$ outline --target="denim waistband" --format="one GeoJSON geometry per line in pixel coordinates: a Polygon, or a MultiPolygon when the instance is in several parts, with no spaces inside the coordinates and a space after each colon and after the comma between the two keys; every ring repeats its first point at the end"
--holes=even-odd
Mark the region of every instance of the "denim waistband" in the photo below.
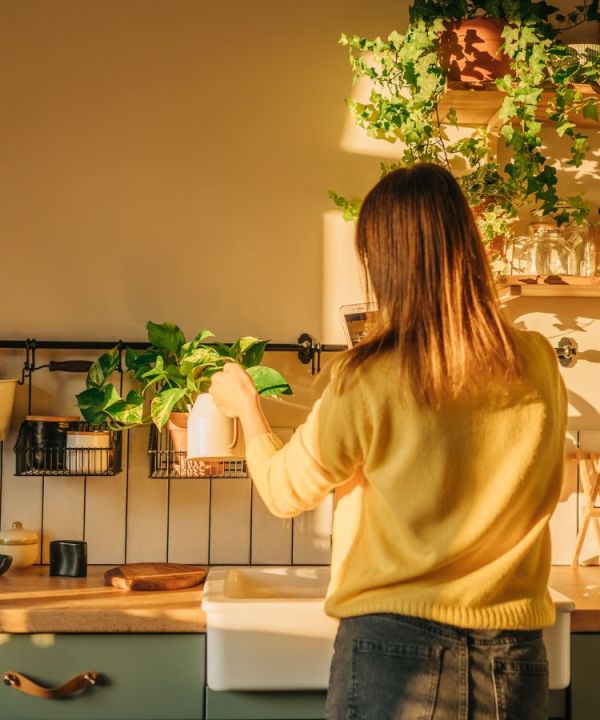
{"type": "Polygon", "coordinates": [[[522,630],[486,630],[470,628],[462,628],[437,622],[424,618],[392,613],[378,613],[374,614],[356,616],[342,619],[341,623],[350,622],[354,624],[360,624],[361,620],[368,622],[375,621],[379,618],[407,625],[424,632],[461,644],[488,646],[493,645],[509,645],[516,642],[536,641],[541,638],[543,633],[542,629],[522,630]]]}

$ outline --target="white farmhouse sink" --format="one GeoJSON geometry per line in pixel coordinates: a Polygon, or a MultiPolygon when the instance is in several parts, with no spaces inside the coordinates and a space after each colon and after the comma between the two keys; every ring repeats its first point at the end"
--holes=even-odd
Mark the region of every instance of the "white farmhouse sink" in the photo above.
{"type": "MultiPolygon", "coordinates": [[[[266,567],[243,567],[211,568],[204,588],[202,605],[207,617],[207,685],[213,690],[318,690],[327,688],[330,662],[338,622],[324,615],[323,604],[329,578],[329,568],[296,566],[266,567]]],[[[565,688],[570,682],[570,613],[575,607],[570,600],[551,589],[557,612],[557,623],[544,632],[550,664],[550,688],[565,688]]]]}

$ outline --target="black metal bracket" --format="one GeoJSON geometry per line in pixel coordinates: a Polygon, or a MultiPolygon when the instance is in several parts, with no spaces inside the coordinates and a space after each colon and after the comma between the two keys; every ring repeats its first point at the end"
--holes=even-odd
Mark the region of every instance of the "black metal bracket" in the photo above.
{"type": "Polygon", "coordinates": [[[577,359],[578,346],[576,341],[572,338],[564,337],[558,342],[558,347],[555,348],[560,365],[564,367],[571,367],[576,363],[577,359]]]}
{"type": "Polygon", "coordinates": [[[298,343],[299,347],[298,352],[298,357],[301,363],[306,364],[311,363],[311,371],[313,375],[317,374],[321,369],[321,354],[323,347],[319,342],[315,343],[311,335],[307,333],[302,333],[298,339],[298,343]]]}

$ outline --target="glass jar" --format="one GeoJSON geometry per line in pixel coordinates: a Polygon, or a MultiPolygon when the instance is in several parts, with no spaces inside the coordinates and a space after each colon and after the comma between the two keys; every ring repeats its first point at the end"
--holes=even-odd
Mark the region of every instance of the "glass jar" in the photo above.
{"type": "Polygon", "coordinates": [[[544,227],[539,229],[528,238],[522,238],[522,243],[519,250],[518,265],[518,271],[528,275],[572,275],[577,274],[577,257],[572,244],[566,240],[561,231],[557,228],[544,227]]]}

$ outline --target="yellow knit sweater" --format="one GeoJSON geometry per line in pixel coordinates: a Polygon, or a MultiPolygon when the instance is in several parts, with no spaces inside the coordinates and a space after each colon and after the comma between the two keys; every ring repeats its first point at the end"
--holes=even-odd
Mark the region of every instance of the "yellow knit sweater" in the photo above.
{"type": "Polygon", "coordinates": [[[554,623],[554,610],[547,588],[551,558],[548,522],[559,498],[562,481],[567,402],[554,351],[541,334],[518,331],[516,340],[525,371],[518,383],[491,385],[482,396],[458,399],[437,412],[418,402],[401,380],[393,353],[381,354],[364,365],[342,394],[329,385],[308,418],[285,447],[272,433],[253,438],[247,449],[248,468],[266,505],[277,516],[290,517],[317,506],[333,488],[335,493],[331,579],[325,606],[328,615],[343,617],[384,612],[408,614],[466,628],[540,628],[554,623]]]}

